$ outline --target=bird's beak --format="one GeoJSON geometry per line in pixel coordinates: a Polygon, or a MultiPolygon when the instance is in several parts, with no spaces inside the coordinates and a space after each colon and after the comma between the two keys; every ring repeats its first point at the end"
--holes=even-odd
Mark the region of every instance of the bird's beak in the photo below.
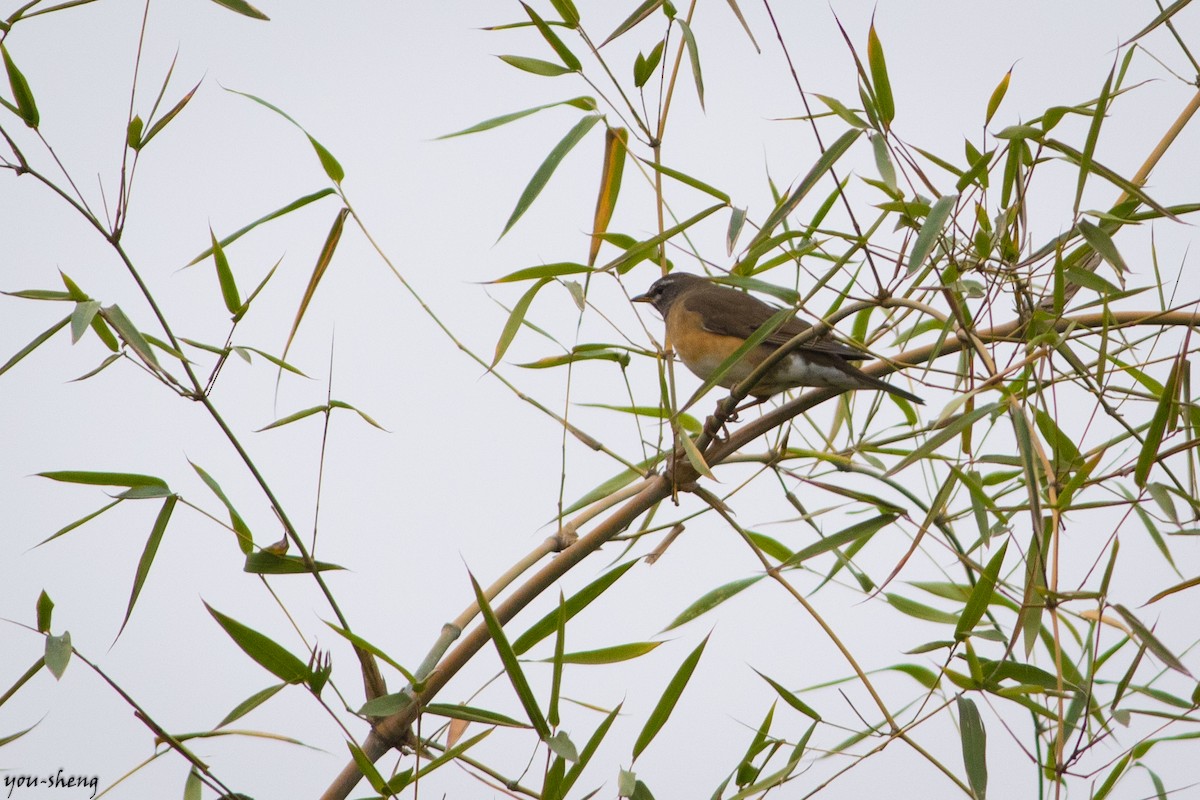
{"type": "Polygon", "coordinates": [[[642,294],[631,298],[631,302],[638,303],[649,303],[653,302],[651,297],[647,294],[642,294]]]}

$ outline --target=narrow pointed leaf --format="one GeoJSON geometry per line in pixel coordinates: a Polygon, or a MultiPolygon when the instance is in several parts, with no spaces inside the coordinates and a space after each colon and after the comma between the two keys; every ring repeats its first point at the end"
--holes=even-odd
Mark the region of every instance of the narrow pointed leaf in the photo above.
{"type": "Polygon", "coordinates": [[[704,640],[686,657],[667,686],[636,740],[632,752],[633,761],[641,754],[665,725],[692,676],[710,637],[706,636],[704,640]]]}
{"type": "Polygon", "coordinates": [[[1150,629],[1128,610],[1125,606],[1119,604],[1114,607],[1125,620],[1136,637],[1150,652],[1167,666],[1189,677],[1194,677],[1183,663],[1156,637],[1150,629]]]}
{"type": "Polygon", "coordinates": [[[1007,540],[988,563],[980,576],[958,620],[955,632],[955,639],[960,641],[966,638],[980,621],[991,601],[1003,562],[1007,547],[1007,540]]]}
{"type": "Polygon", "coordinates": [[[549,153],[537,170],[522,193],[501,234],[502,238],[521,217],[541,192],[563,159],[583,138],[601,118],[598,114],[589,114],[580,120],[549,153]]]}
{"type": "Polygon", "coordinates": [[[25,357],[35,350],[71,321],[72,316],[68,315],[35,338],[28,344],[15,354],[6,362],[0,366],[0,375],[2,375],[18,363],[25,357]]]}
{"type": "Polygon", "coordinates": [[[9,83],[16,105],[16,112],[28,127],[36,129],[40,123],[40,115],[33,94],[25,77],[13,61],[4,45],[0,42],[0,56],[3,60],[9,83]]]}
{"type": "Polygon", "coordinates": [[[922,268],[934,249],[951,214],[958,199],[958,195],[948,195],[938,199],[931,208],[919,231],[909,257],[907,274],[911,276],[922,268]]]}
{"type": "Polygon", "coordinates": [[[728,194],[698,179],[687,174],[650,160],[639,158],[642,163],[659,173],[663,174],[713,197],[728,205],[732,200],[728,194]]]}
{"type": "Polygon", "coordinates": [[[472,574],[470,578],[480,610],[490,635],[499,655],[506,674],[532,725],[543,741],[550,737],[550,730],[514,651],[482,589],[472,574]]]}
{"type": "MultiPolygon", "coordinates": [[[[568,621],[585,608],[609,588],[630,569],[640,562],[633,560],[617,566],[602,575],[566,600],[563,605],[568,621]]],[[[533,625],[513,642],[512,648],[517,655],[522,655],[547,636],[554,632],[557,626],[558,612],[557,607],[533,625]]]]}
{"type": "Polygon", "coordinates": [[[987,105],[984,126],[989,125],[1005,96],[1011,80],[1012,70],[1010,69],[996,87],[990,97],[987,105]]]}
{"type": "MultiPolygon", "coordinates": [[[[260,225],[283,216],[320,199],[335,193],[334,189],[327,187],[313,193],[303,196],[272,212],[259,218],[236,231],[232,234],[220,240],[220,246],[226,247],[239,238],[260,225]]],[[[187,266],[192,266],[208,258],[214,250],[210,247],[188,262],[187,266]]]]}
{"type": "Polygon", "coordinates": [[[637,658],[652,652],[664,642],[635,642],[631,643],[563,654],[561,660],[565,664],[590,665],[602,665],[622,662],[637,658]]]}
{"type": "Polygon", "coordinates": [[[727,583],[708,592],[691,604],[664,628],[663,632],[679,627],[712,610],[717,606],[758,582],[765,575],[756,575],[727,583]]]}
{"type": "Polygon", "coordinates": [[[663,0],[644,0],[599,46],[603,47],[613,40],[627,32],[651,14],[663,4],[663,0]]]}
{"type": "Polygon", "coordinates": [[[71,318],[71,330],[72,344],[77,343],[92,324],[101,305],[98,300],[90,300],[77,303],[71,318]]]}
{"type": "Polygon", "coordinates": [[[166,498],[155,521],[138,564],[132,589],[126,611],[117,635],[118,639],[129,620],[137,600],[144,585],[175,506],[178,500],[178,495],[171,494],[166,498]]]}
{"type": "Polygon", "coordinates": [[[787,689],[779,683],[763,673],[755,670],[756,673],[771,686],[788,705],[816,721],[821,721],[821,715],[807,704],[802,701],[792,692],[787,689]]]}
{"type": "Polygon", "coordinates": [[[328,234],[325,242],[319,254],[312,273],[293,322],[283,353],[282,358],[286,360],[288,351],[298,330],[299,326],[321,280],[329,267],[341,237],[345,220],[349,212],[348,208],[343,207],[338,212],[328,234]]]}
{"type": "Polygon", "coordinates": [[[242,303],[230,265],[222,247],[210,227],[211,247],[220,288],[226,308],[231,314],[236,313],[242,308],[242,303]]]}
{"type": "Polygon", "coordinates": [[[835,534],[826,537],[813,544],[801,549],[791,556],[781,567],[786,568],[793,568],[798,566],[808,559],[852,543],[867,539],[897,518],[895,514],[883,514],[853,525],[835,534]]]}
{"type": "Polygon", "coordinates": [[[133,324],[120,308],[115,304],[106,308],[102,308],[100,312],[106,320],[117,332],[125,343],[152,369],[162,370],[148,340],[133,324]]]}
{"type": "Polygon", "coordinates": [[[1108,110],[1110,93],[1115,71],[1115,67],[1109,73],[1103,85],[1094,110],[1082,153],[1079,169],[1074,207],[1075,213],[1078,213],[1083,193],[1103,121],[1108,110]]]}
{"type": "Polygon", "coordinates": [[[1131,271],[1121,256],[1109,234],[1099,227],[1085,220],[1080,220],[1077,227],[1081,235],[1094,251],[1107,261],[1122,275],[1131,271]]]}
{"type": "Polygon", "coordinates": [[[494,367],[503,357],[516,335],[524,321],[529,308],[537,293],[546,285],[551,282],[551,278],[542,278],[523,294],[511,311],[499,338],[490,367],[494,367]]]}
{"type": "Polygon", "coordinates": [[[217,4],[243,15],[255,19],[269,21],[269,17],[253,6],[243,0],[212,0],[217,4]]]}
{"type": "Polygon", "coordinates": [[[581,70],[582,66],[579,60],[553,31],[547,23],[526,3],[522,2],[521,4],[539,32],[563,62],[569,70],[577,72],[581,70]]]}
{"type": "Polygon", "coordinates": [[[625,128],[608,128],[606,132],[604,154],[600,184],[593,221],[593,228],[588,259],[588,267],[593,266],[612,217],[620,190],[626,155],[628,132],[625,128]]]}
{"type": "Polygon", "coordinates": [[[704,88],[697,43],[690,27],[681,19],[676,19],[676,22],[683,34],[684,40],[689,57],[701,109],[704,110],[704,88]]]}
{"type": "Polygon", "coordinates": [[[1159,455],[1160,446],[1166,430],[1168,422],[1174,410],[1182,370],[1183,358],[1177,358],[1160,395],[1158,404],[1145,435],[1144,441],[1136,463],[1134,475],[1136,484],[1141,488],[1146,485],[1150,472],[1159,455]]]}
{"type": "Polygon", "coordinates": [[[566,105],[588,111],[596,111],[596,104],[594,99],[586,96],[581,96],[567,100],[545,104],[487,119],[464,129],[437,137],[437,139],[447,139],[493,129],[541,111],[559,106],[566,105]]]}
{"type": "Polygon", "coordinates": [[[545,77],[556,77],[572,73],[572,69],[546,60],[523,56],[507,54],[497,56],[504,62],[522,71],[545,77]]]}
{"type": "Polygon", "coordinates": [[[89,485],[106,486],[123,486],[128,488],[155,487],[167,491],[167,483],[159,477],[130,473],[97,472],[89,471],[64,470],[36,473],[41,477],[61,482],[89,485]]]}
{"type": "Polygon", "coordinates": [[[499,713],[484,709],[461,705],[437,703],[431,703],[422,707],[422,712],[453,719],[490,725],[496,725],[505,727],[530,728],[528,724],[499,713]]]}
{"type": "Polygon", "coordinates": [[[973,700],[961,695],[956,699],[959,713],[960,731],[963,757],[969,784],[976,800],[985,800],[987,785],[986,744],[986,732],[979,712],[973,700]]]}
{"type": "Polygon", "coordinates": [[[288,685],[286,682],[274,685],[255,693],[237,705],[217,724],[215,728],[221,728],[244,716],[267,701],[288,685]]]}
{"type": "Polygon", "coordinates": [[[180,113],[201,86],[199,82],[178,101],[175,106],[160,119],[152,124],[138,142],[138,146],[133,149],[142,149],[180,113]]]}
{"type": "Polygon", "coordinates": [[[56,679],[61,679],[70,660],[72,652],[71,637],[69,631],[59,635],[47,635],[45,645],[44,658],[46,666],[56,679]]]}
{"type": "Polygon", "coordinates": [[[304,682],[310,673],[304,662],[267,636],[221,613],[205,603],[206,609],[233,640],[245,653],[261,666],[285,682],[295,684],[304,682]]]}
{"type": "Polygon", "coordinates": [[[876,108],[885,129],[889,127],[895,115],[895,106],[882,45],[872,21],[868,34],[868,42],[867,53],[876,108]]]}

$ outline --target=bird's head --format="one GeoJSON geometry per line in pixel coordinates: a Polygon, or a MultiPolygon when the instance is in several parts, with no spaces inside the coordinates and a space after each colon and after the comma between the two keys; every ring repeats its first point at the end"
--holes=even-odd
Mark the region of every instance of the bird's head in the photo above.
{"type": "Polygon", "coordinates": [[[642,302],[651,304],[661,315],[665,317],[673,303],[684,293],[688,290],[707,283],[706,279],[690,273],[676,272],[663,277],[654,282],[645,293],[632,298],[632,302],[642,302]]]}

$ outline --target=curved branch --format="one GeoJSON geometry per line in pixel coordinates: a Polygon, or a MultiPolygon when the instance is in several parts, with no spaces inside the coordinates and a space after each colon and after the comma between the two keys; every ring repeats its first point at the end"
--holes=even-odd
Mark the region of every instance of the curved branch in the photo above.
{"type": "MultiPolygon", "coordinates": [[[[656,474],[646,478],[633,496],[599,524],[552,560],[494,608],[500,623],[505,624],[581,561],[628,527],[639,516],[672,494],[672,485],[685,487],[699,478],[686,459],[678,459],[673,477],[656,474]]],[[[378,723],[363,744],[362,750],[372,762],[383,756],[396,742],[403,742],[421,707],[429,702],[490,639],[486,625],[480,623],[436,666],[412,704],[378,723]]],[[[748,443],[843,391],[817,388],[741,426],[726,439],[714,442],[705,455],[708,465],[719,465],[748,443]]],[[[1014,321],[969,334],[965,331],[940,343],[906,351],[889,363],[877,362],[864,368],[865,373],[877,377],[898,371],[897,363],[912,367],[958,352],[969,345],[970,335],[983,342],[1013,341],[1025,323],[1014,321]]],[[[1063,317],[1052,324],[1060,333],[1076,327],[1110,329],[1140,325],[1191,326],[1200,321],[1200,312],[1154,311],[1100,312],[1063,317]]],[[[357,764],[351,760],[324,793],[321,800],[345,800],[362,776],[357,764]]]]}

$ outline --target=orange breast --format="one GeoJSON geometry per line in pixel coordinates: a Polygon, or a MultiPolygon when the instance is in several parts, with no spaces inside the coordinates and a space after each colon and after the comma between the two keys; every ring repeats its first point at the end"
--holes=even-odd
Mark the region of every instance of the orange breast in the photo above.
{"type": "MultiPolygon", "coordinates": [[[[686,308],[685,303],[677,302],[671,307],[666,319],[667,344],[675,350],[689,370],[702,379],[707,380],[726,359],[742,344],[743,340],[737,337],[712,333],[704,329],[699,314],[686,308]]],[[[722,387],[730,388],[746,378],[750,373],[772,350],[768,347],[758,347],[730,368],[719,382],[722,387]]]]}

